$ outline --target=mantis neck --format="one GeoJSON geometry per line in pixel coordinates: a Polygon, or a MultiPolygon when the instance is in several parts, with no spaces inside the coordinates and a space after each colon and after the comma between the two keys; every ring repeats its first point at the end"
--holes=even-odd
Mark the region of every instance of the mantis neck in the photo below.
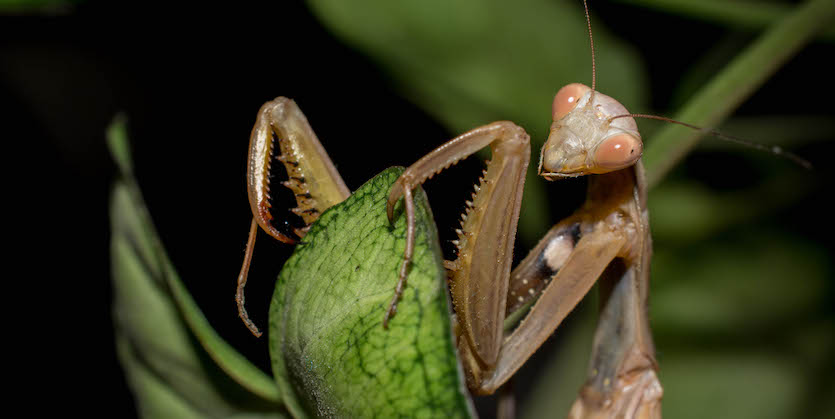
{"type": "Polygon", "coordinates": [[[607,173],[590,176],[587,195],[587,206],[609,208],[622,206],[632,202],[639,212],[646,212],[646,186],[643,163],[639,161],[635,165],[619,170],[607,173]]]}

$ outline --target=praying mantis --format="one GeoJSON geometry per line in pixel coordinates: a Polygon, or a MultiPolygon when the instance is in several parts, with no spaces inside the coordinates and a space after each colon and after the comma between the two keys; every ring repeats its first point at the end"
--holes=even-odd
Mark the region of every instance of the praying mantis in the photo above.
{"type": "MultiPolygon", "coordinates": [[[[459,354],[470,390],[478,394],[491,394],[513,375],[600,277],[603,307],[586,384],[571,411],[571,417],[617,416],[634,417],[659,417],[662,391],[655,372],[657,368],[646,310],[651,250],[646,202],[646,183],[640,159],[642,144],[632,115],[615,100],[597,91],[575,83],[560,90],[554,99],[552,131],[540,155],[539,174],[546,179],[591,175],[586,205],[550,230],[519,266],[511,271],[512,250],[530,151],[529,139],[523,129],[510,122],[499,122],[480,127],[454,138],[415,163],[396,182],[387,201],[388,219],[394,219],[393,206],[403,197],[407,222],[407,243],[394,294],[382,321],[384,327],[394,318],[401,293],[408,285],[415,226],[412,190],[440,170],[488,145],[494,154],[462,219],[456,260],[444,264],[449,272],[459,354]],[[535,299],[536,303],[520,325],[506,337],[503,330],[504,316],[535,299]]],[[[279,160],[285,164],[290,180],[285,183],[297,195],[299,206],[294,210],[308,225],[330,206],[348,197],[347,189],[298,108],[287,99],[280,98],[262,107],[252,138],[249,169],[250,201],[255,216],[251,226],[246,261],[238,283],[243,285],[258,226],[285,243],[296,240],[272,227],[265,178],[272,156],[270,149],[273,134],[279,139],[279,160]]],[[[242,285],[238,292],[238,302],[243,308],[242,285]]],[[[305,235],[305,229],[295,229],[296,236],[305,235]]],[[[249,320],[242,308],[242,319],[249,320]]]]}
{"type": "MultiPolygon", "coordinates": [[[[553,104],[551,133],[540,154],[539,174],[547,180],[591,174],[587,202],[578,212],[554,226],[515,270],[511,271],[512,253],[530,151],[529,137],[523,129],[506,120],[477,128],[446,142],[407,169],[394,184],[387,202],[387,215],[392,220],[394,204],[403,196],[408,227],[404,257],[393,299],[382,321],[385,328],[392,319],[407,280],[414,243],[415,217],[412,190],[437,172],[489,145],[493,155],[462,217],[457,260],[446,262],[453,302],[459,355],[470,390],[477,394],[491,394],[507,381],[547,338],[600,277],[604,305],[597,333],[588,380],[570,414],[574,418],[616,413],[632,417],[659,417],[662,391],[655,373],[657,367],[646,311],[651,247],[646,202],[646,185],[640,160],[642,145],[636,124],[624,107],[614,99],[583,85],[571,83],[556,94],[553,104]],[[504,317],[535,297],[539,298],[528,315],[508,337],[503,336],[504,317]]],[[[289,99],[279,98],[262,106],[251,135],[248,171],[248,194],[253,216],[237,296],[242,319],[255,334],[259,334],[243,309],[243,290],[258,227],[287,244],[296,241],[288,234],[278,231],[271,223],[268,177],[273,154],[273,134],[277,138],[278,158],[286,167],[289,180],[284,183],[297,197],[298,207],[292,210],[309,226],[326,209],[350,196],[349,191],[298,107],[289,99]]],[[[297,236],[305,235],[305,229],[294,230],[297,236]]]]}
{"type": "MultiPolygon", "coordinates": [[[[386,211],[392,216],[393,205],[403,194],[407,220],[406,255],[399,274],[405,280],[413,250],[415,221],[412,188],[454,158],[492,144],[493,158],[484,174],[459,234],[459,258],[444,265],[451,274],[452,299],[456,310],[458,352],[470,390],[478,394],[491,394],[509,379],[601,276],[606,301],[597,335],[589,380],[571,412],[576,417],[615,411],[659,415],[661,391],[655,372],[656,366],[646,313],[646,300],[650,244],[642,166],[639,162],[641,143],[634,121],[623,117],[596,127],[579,123],[601,112],[621,114],[626,110],[611,98],[576,83],[561,89],[555,99],[555,120],[540,163],[540,172],[549,178],[599,172],[590,183],[588,203],[574,215],[556,225],[512,273],[509,266],[516,222],[519,214],[523,178],[529,158],[529,139],[522,129],[509,122],[498,122],[470,131],[446,143],[407,169],[393,186],[386,211]],[[542,292],[529,314],[507,339],[502,332],[504,316],[542,292]],[[584,144],[577,144],[582,153],[560,153],[579,138],[572,129],[597,142],[588,154],[584,144]],[[509,200],[501,192],[515,192],[509,200]]],[[[290,180],[285,183],[299,198],[295,212],[312,220],[326,209],[326,204],[348,196],[347,190],[297,106],[287,98],[279,98],[262,106],[252,137],[251,149],[256,158],[270,155],[263,151],[276,132],[290,180]]],[[[263,223],[271,227],[270,234],[288,243],[292,238],[270,226],[266,188],[261,187],[260,197],[257,188],[249,188],[254,217],[239,285],[244,285],[257,229],[263,223]]],[[[392,318],[405,281],[401,281],[384,321],[386,325],[392,318]]],[[[251,174],[267,169],[269,159],[250,159],[251,174]]],[[[242,286],[238,294],[243,321],[254,328],[243,309],[242,286]]],[[[257,187],[267,176],[251,176],[257,187]]]]}

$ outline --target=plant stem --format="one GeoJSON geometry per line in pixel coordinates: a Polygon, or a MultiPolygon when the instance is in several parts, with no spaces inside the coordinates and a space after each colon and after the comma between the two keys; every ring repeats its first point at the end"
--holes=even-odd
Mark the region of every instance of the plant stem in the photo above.
{"type": "MultiPolygon", "coordinates": [[[[705,127],[713,127],[730,114],[788,60],[794,55],[821,30],[835,19],[835,0],[810,0],[773,26],[730,63],[675,115],[674,119],[705,127]]],[[[671,125],[663,129],[649,141],[644,156],[650,188],[657,184],[696,144],[703,134],[678,126],[671,125]]]]}

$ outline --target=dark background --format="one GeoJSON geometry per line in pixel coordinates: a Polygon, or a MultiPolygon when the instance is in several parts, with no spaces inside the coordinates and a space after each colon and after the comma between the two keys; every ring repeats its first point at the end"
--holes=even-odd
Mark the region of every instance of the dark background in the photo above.
{"type": "MultiPolygon", "coordinates": [[[[38,353],[37,370],[24,378],[25,389],[36,385],[60,393],[61,410],[133,416],[134,406],[115,357],[111,319],[108,242],[108,193],[115,171],[104,144],[104,129],[118,112],[127,116],[138,180],[172,261],[218,332],[263,368],[268,368],[266,343],[252,338],[236,317],[233,293],[250,219],[244,180],[247,137],[260,104],[280,94],[297,100],[352,190],[389,165],[407,165],[452,135],[392,89],[388,78],[365,57],[336,40],[297,2],[236,2],[229,5],[88,1],[64,9],[0,16],[0,110],[10,172],[7,179],[16,198],[6,202],[21,214],[9,222],[26,233],[12,245],[24,255],[25,274],[14,281],[14,302],[25,304],[6,320],[25,330],[15,334],[24,351],[38,353]]],[[[617,33],[628,32],[631,42],[641,46],[653,83],[652,108],[670,108],[677,76],[720,35],[718,28],[597,0],[594,13],[617,33]],[[657,35],[688,27],[700,34],[703,50],[675,49],[676,40],[657,35]]],[[[739,111],[745,116],[801,107],[817,107],[815,114],[831,114],[832,74],[821,68],[832,52],[831,44],[814,44],[777,75],[739,111]]],[[[275,276],[290,249],[261,236],[247,290],[248,311],[263,328],[275,276]]],[[[794,228],[831,250],[831,213],[819,204],[830,195],[825,186],[784,215],[794,228]]],[[[695,172],[717,187],[755,181],[735,171],[738,161],[716,153],[699,156],[682,170],[695,172]],[[712,160],[709,170],[697,164],[699,158],[712,160]]],[[[472,162],[428,188],[430,195],[465,199],[477,163],[472,162]]],[[[814,161],[820,185],[827,185],[832,145],[807,146],[797,151],[814,161]]],[[[434,206],[442,235],[458,216],[457,211],[440,212],[437,197],[434,206]]],[[[582,201],[582,183],[574,187],[577,202],[582,201]]]]}

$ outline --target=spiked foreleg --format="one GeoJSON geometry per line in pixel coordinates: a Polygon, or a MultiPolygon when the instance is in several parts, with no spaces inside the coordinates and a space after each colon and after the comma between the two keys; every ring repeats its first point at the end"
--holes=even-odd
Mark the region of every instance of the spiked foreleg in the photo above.
{"type": "Polygon", "coordinates": [[[589,290],[610,262],[621,252],[627,239],[623,233],[600,223],[597,227],[580,238],[570,255],[545,289],[527,316],[506,340],[501,355],[493,371],[485,371],[483,382],[476,391],[482,394],[491,394],[510,378],[552,333],[589,290]]]}
{"type": "Polygon", "coordinates": [[[539,296],[555,275],[565,264],[582,235],[582,220],[580,216],[575,215],[561,221],[553,227],[548,232],[511,273],[507,299],[506,314],[510,315],[520,309],[534,299],[539,296]]]}
{"type": "Polygon", "coordinates": [[[254,247],[258,226],[273,237],[285,243],[295,243],[295,239],[277,230],[271,223],[273,217],[270,211],[270,170],[274,158],[283,163],[287,171],[289,181],[282,183],[294,193],[298,206],[291,211],[301,217],[306,224],[305,228],[295,230],[297,235],[303,236],[307,227],[314,222],[323,211],[349,197],[350,192],[298,106],[289,98],[280,97],[264,104],[260,109],[250,137],[247,178],[248,184],[248,195],[253,217],[245,252],[245,257],[237,282],[236,299],[240,317],[255,336],[262,335],[249,318],[244,307],[244,291],[254,247]],[[275,156],[276,142],[280,152],[275,156]]]}
{"type": "Polygon", "coordinates": [[[298,206],[293,211],[308,225],[315,221],[322,212],[350,196],[350,192],[302,112],[293,100],[283,97],[279,97],[266,103],[261,107],[250,137],[250,148],[247,173],[249,202],[255,219],[261,228],[274,237],[278,234],[269,222],[272,218],[269,209],[269,179],[272,160],[276,159],[284,164],[289,180],[283,183],[295,194],[298,206]],[[274,148],[278,145],[278,153],[274,148]]]}
{"type": "MultiPolygon", "coordinates": [[[[524,178],[530,156],[529,138],[523,129],[510,122],[497,122],[473,130],[453,139],[431,152],[407,169],[393,187],[388,202],[388,215],[392,219],[394,205],[403,195],[443,169],[487,146],[491,147],[492,157],[468,207],[457,242],[459,251],[458,259],[446,265],[453,271],[451,290],[460,328],[479,363],[491,365],[496,361],[501,344],[507,286],[512,260],[512,253],[524,184],[524,178]]],[[[407,244],[397,289],[389,310],[386,315],[385,322],[395,313],[397,299],[408,274],[408,267],[412,257],[411,247],[407,244]]],[[[408,224],[407,233],[415,228],[409,216],[413,205],[410,199],[405,199],[405,206],[408,224]]]]}

